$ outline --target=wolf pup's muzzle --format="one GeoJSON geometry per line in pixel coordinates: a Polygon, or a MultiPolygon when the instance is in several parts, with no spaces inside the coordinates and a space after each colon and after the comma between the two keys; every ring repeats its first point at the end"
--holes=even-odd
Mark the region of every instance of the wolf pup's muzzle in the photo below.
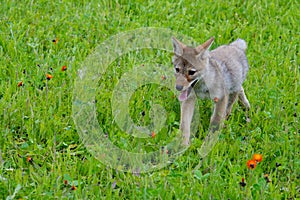
{"type": "Polygon", "coordinates": [[[177,85],[175,86],[178,91],[182,91],[181,92],[178,98],[180,100],[178,101],[183,101],[187,100],[193,87],[195,86],[199,79],[196,79],[191,82],[189,84],[187,88],[183,90],[183,86],[181,85],[177,85]]]}

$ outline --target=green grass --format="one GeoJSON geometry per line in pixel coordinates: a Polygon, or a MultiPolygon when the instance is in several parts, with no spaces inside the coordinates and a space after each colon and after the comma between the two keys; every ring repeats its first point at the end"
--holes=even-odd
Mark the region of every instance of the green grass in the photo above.
{"type": "MultiPolygon", "coordinates": [[[[299,176],[300,163],[299,152],[299,113],[300,82],[299,65],[300,23],[299,0],[251,1],[204,1],[200,2],[187,0],[178,2],[150,1],[91,1],[76,2],[62,1],[54,3],[47,1],[1,1],[0,6],[0,104],[1,111],[0,118],[0,199],[112,199],[116,198],[125,199],[300,199],[299,176]],[[203,42],[211,36],[216,36],[212,48],[239,38],[245,39],[248,45],[247,54],[251,68],[244,86],[247,95],[252,107],[250,112],[251,122],[246,125],[244,112],[238,105],[234,106],[233,113],[213,150],[202,161],[198,152],[208,128],[212,102],[198,101],[201,122],[191,146],[183,155],[163,169],[138,175],[110,168],[104,165],[87,150],[79,136],[72,115],[72,106],[74,82],[77,77],[77,71],[85,59],[99,44],[115,34],[125,31],[148,26],[166,28],[170,29],[176,33],[192,37],[198,43],[203,42]],[[247,168],[246,163],[255,152],[263,155],[263,160],[253,171],[247,168]],[[53,74],[53,78],[47,82],[45,73],[53,74]],[[241,178],[245,178],[246,186],[240,187],[241,178]],[[269,174],[270,184],[265,181],[264,174],[269,174]],[[67,71],[61,72],[62,65],[68,66],[67,71]],[[56,45],[51,41],[56,38],[60,39],[56,45]],[[32,157],[33,162],[28,162],[27,157],[32,157]],[[24,86],[17,86],[21,80],[24,86]],[[201,161],[201,166],[194,170],[201,161]],[[74,185],[76,190],[70,189],[74,185]]],[[[131,52],[111,64],[107,72],[99,80],[96,101],[98,121],[112,142],[120,148],[135,152],[141,145],[144,151],[157,150],[173,138],[178,126],[180,114],[179,103],[171,91],[156,85],[147,85],[138,89],[131,98],[129,105],[131,117],[136,124],[145,125],[150,122],[150,106],[152,101],[165,107],[167,114],[167,126],[153,139],[136,139],[123,132],[115,125],[110,105],[113,88],[125,72],[142,63],[158,63],[170,67],[170,73],[164,75],[169,79],[174,78],[172,73],[171,54],[158,50],[144,50],[137,52],[131,52]],[[127,67],[117,69],[118,65],[127,67]]]]}

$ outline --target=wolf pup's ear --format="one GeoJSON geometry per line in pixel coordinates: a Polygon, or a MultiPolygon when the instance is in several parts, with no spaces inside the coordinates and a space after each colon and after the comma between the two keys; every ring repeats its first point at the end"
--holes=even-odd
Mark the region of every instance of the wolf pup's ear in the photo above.
{"type": "Polygon", "coordinates": [[[196,57],[199,59],[204,59],[208,57],[209,55],[208,49],[209,49],[212,44],[214,40],[214,37],[212,37],[204,43],[195,48],[196,52],[198,53],[196,57]]]}
{"type": "Polygon", "coordinates": [[[183,54],[183,48],[186,46],[174,37],[172,37],[172,41],[174,53],[178,56],[182,56],[183,54]]]}
{"type": "Polygon", "coordinates": [[[212,37],[204,43],[203,42],[202,47],[207,50],[208,50],[212,44],[214,40],[214,37],[212,37]]]}
{"type": "Polygon", "coordinates": [[[202,50],[208,50],[212,44],[214,40],[214,37],[212,37],[204,43],[200,45],[197,47],[196,46],[196,50],[199,54],[202,50]]]}

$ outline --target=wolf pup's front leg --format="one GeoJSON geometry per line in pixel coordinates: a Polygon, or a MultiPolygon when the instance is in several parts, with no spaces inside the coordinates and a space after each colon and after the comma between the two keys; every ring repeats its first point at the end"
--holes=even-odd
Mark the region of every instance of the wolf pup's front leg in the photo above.
{"type": "Polygon", "coordinates": [[[196,98],[194,95],[182,102],[181,103],[181,113],[180,130],[182,131],[183,137],[183,144],[187,146],[189,145],[190,133],[191,122],[193,117],[194,109],[196,98]]]}

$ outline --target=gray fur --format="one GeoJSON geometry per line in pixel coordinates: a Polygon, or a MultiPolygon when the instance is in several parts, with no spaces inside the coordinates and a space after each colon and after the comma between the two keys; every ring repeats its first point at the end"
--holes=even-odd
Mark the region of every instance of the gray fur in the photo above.
{"type": "Polygon", "coordinates": [[[176,89],[181,92],[179,99],[181,102],[181,127],[185,140],[185,144],[189,144],[190,128],[191,121],[193,114],[195,101],[196,97],[213,99],[215,103],[214,112],[211,118],[210,129],[212,131],[218,130],[222,123],[223,119],[230,115],[232,106],[238,96],[242,104],[247,110],[251,107],[245,95],[242,85],[246,77],[249,67],[245,52],[247,47],[246,43],[243,39],[238,39],[230,44],[221,46],[214,50],[210,51],[208,50],[215,38],[210,38],[209,40],[195,48],[188,47],[175,38],[173,38],[174,55],[172,60],[175,68],[176,84],[176,89]]]}

